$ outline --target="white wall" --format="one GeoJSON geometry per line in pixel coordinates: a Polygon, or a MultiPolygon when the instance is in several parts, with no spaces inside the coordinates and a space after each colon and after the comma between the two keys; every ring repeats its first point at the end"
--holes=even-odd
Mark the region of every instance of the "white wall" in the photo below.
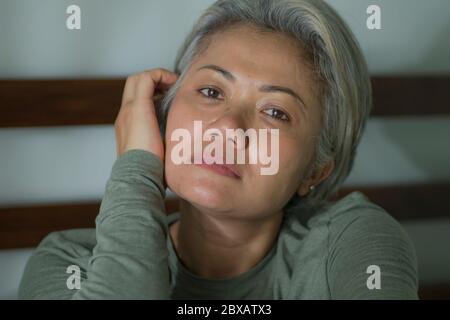
{"type": "MultiPolygon", "coordinates": [[[[148,68],[161,67],[171,69],[179,45],[200,12],[212,1],[202,0],[177,1],[173,0],[136,0],[130,1],[108,0],[40,0],[0,0],[0,78],[64,78],[125,76],[148,68]],[[71,4],[78,4],[82,11],[82,30],[70,31],[65,28],[65,8],[71,4]]],[[[113,126],[67,127],[14,129],[0,129],[0,206],[53,201],[79,201],[101,199],[115,155],[113,126]]],[[[361,45],[373,75],[450,74],[450,0],[329,0],[331,4],[342,14],[354,31],[361,45]],[[369,4],[379,4],[382,10],[382,30],[370,31],[366,28],[366,9],[369,4]]],[[[375,118],[370,121],[359,150],[354,170],[346,183],[355,185],[441,181],[450,179],[450,149],[447,142],[450,135],[450,117],[409,118],[396,119],[375,118]]],[[[450,254],[442,243],[450,243],[450,219],[420,223],[404,223],[405,227],[415,242],[419,257],[422,283],[432,283],[444,280],[450,281],[450,254]]],[[[0,298],[14,297],[14,285],[31,250],[7,250],[0,253],[0,298]]]]}

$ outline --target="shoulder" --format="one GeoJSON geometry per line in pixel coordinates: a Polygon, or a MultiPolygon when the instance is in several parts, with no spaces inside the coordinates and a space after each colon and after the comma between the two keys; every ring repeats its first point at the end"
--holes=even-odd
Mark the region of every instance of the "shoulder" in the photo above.
{"type": "Polygon", "coordinates": [[[370,201],[370,199],[361,192],[353,192],[333,205],[326,219],[329,231],[329,245],[331,249],[336,247],[344,245],[346,241],[364,241],[369,242],[373,245],[376,244],[384,246],[391,244],[402,246],[403,249],[408,250],[411,255],[415,254],[414,248],[411,240],[399,222],[388,213],[385,209],[370,201]]]}
{"type": "Polygon", "coordinates": [[[82,275],[85,274],[89,258],[92,256],[92,251],[96,244],[95,233],[95,229],[73,229],[50,233],[43,239],[33,252],[25,267],[19,287],[19,299],[27,299],[46,298],[55,299],[62,298],[66,294],[72,294],[67,291],[66,282],[68,275],[67,271],[69,267],[74,265],[78,267],[82,275]]]}
{"type": "Polygon", "coordinates": [[[330,206],[327,213],[323,217],[329,227],[331,244],[337,241],[345,234],[350,232],[354,232],[356,237],[359,233],[369,235],[374,232],[383,231],[392,235],[409,241],[409,238],[400,223],[395,219],[384,209],[378,205],[370,201],[369,198],[360,192],[353,192],[339,201],[330,206]]]}
{"type": "Polygon", "coordinates": [[[346,196],[338,201],[332,202],[323,208],[308,220],[308,227],[312,228],[320,226],[327,226],[329,234],[330,245],[338,241],[344,234],[348,235],[349,232],[364,233],[374,231],[381,229],[409,240],[407,235],[398,221],[391,216],[387,211],[375,203],[371,202],[369,198],[359,191],[355,191],[346,196]]]}
{"type": "Polygon", "coordinates": [[[315,223],[326,224],[328,229],[328,262],[327,267],[329,276],[330,290],[335,296],[347,298],[363,297],[374,298],[416,298],[418,281],[417,276],[417,260],[413,243],[399,222],[392,217],[381,207],[373,203],[363,194],[359,192],[354,192],[329,207],[323,214],[318,216],[315,223]],[[369,291],[366,282],[371,266],[375,266],[380,270],[384,285],[383,291],[369,291]]]}

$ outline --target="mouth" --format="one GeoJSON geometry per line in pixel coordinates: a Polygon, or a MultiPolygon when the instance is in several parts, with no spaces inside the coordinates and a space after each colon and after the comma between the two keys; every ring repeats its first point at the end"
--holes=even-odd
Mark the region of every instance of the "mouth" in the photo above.
{"type": "Polygon", "coordinates": [[[220,175],[232,178],[239,180],[241,179],[241,174],[239,169],[237,165],[233,164],[222,164],[214,163],[210,164],[206,163],[205,159],[202,156],[202,163],[196,164],[192,161],[195,165],[212,171],[220,175]]]}
{"type": "Polygon", "coordinates": [[[195,165],[208,169],[217,173],[224,176],[230,177],[236,179],[241,179],[239,175],[238,175],[233,171],[226,166],[228,165],[213,164],[209,164],[204,163],[195,165]]]}

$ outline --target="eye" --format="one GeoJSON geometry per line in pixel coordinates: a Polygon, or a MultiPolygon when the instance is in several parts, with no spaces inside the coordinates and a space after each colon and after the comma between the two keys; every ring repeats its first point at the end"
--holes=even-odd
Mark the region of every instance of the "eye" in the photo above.
{"type": "Polygon", "coordinates": [[[262,111],[267,114],[273,118],[282,121],[288,121],[290,120],[288,115],[284,112],[279,109],[273,108],[269,108],[262,111]]]}
{"type": "Polygon", "coordinates": [[[208,99],[219,100],[221,99],[217,98],[217,94],[220,94],[220,91],[212,87],[206,87],[199,90],[197,91],[204,97],[208,99]]]}

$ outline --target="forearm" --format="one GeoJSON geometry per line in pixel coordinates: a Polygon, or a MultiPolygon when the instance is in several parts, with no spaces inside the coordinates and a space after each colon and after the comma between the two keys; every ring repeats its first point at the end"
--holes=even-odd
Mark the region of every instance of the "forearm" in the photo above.
{"type": "Polygon", "coordinates": [[[87,278],[81,285],[81,289],[74,294],[73,299],[103,299],[107,298],[162,299],[168,298],[170,285],[166,243],[166,238],[168,230],[165,218],[164,200],[165,192],[162,184],[163,178],[163,165],[160,159],[150,152],[135,149],[124,153],[114,164],[110,178],[107,183],[105,193],[96,222],[96,244],[87,271],[87,278]]]}

